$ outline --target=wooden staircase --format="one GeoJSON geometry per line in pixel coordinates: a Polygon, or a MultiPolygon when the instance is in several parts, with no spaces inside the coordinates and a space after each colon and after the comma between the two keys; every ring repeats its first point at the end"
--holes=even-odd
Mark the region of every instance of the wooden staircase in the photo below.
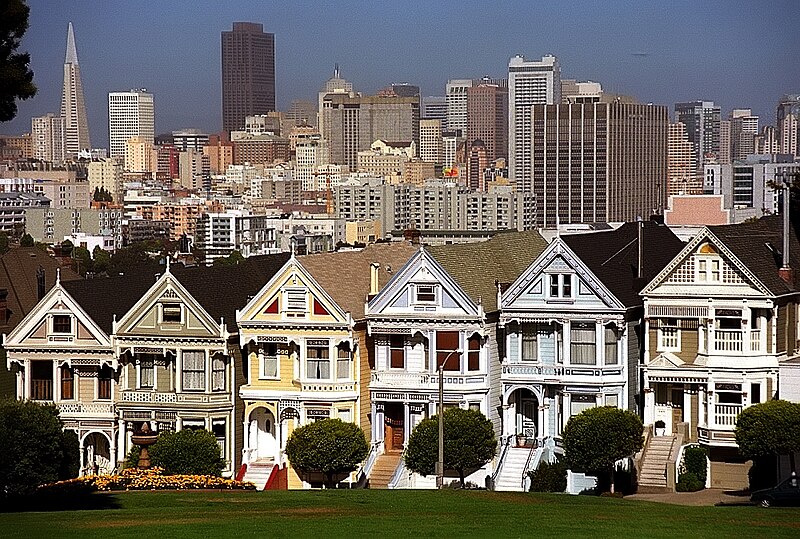
{"type": "Polygon", "coordinates": [[[376,458],[368,480],[369,489],[386,489],[402,457],[402,451],[388,451],[376,458]]]}
{"type": "Polygon", "coordinates": [[[275,466],[275,462],[271,460],[259,460],[250,462],[247,466],[247,469],[242,480],[251,482],[255,484],[257,490],[264,490],[267,482],[275,466]]]}
{"type": "Polygon", "coordinates": [[[676,441],[676,436],[672,435],[666,436],[653,436],[644,454],[640,476],[638,478],[639,492],[662,492],[668,490],[667,479],[667,466],[674,465],[670,460],[670,454],[676,441]]]}
{"type": "Polygon", "coordinates": [[[523,447],[519,448],[512,447],[508,449],[503,465],[496,479],[495,490],[500,491],[513,491],[522,492],[523,488],[522,484],[523,474],[531,449],[523,447]]]}

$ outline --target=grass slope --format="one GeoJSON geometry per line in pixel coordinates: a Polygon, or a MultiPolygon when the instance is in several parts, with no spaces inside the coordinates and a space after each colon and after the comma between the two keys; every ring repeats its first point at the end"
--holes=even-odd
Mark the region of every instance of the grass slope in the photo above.
{"type": "Polygon", "coordinates": [[[232,537],[236,536],[307,537],[383,536],[388,537],[521,537],[540,536],[599,537],[800,537],[800,511],[793,509],[764,509],[757,507],[687,507],[628,500],[549,494],[495,493],[480,491],[356,491],[227,492],[136,492],[100,495],[103,503],[114,508],[90,510],[10,513],[0,514],[0,534],[4,537],[103,537],[232,537]]]}

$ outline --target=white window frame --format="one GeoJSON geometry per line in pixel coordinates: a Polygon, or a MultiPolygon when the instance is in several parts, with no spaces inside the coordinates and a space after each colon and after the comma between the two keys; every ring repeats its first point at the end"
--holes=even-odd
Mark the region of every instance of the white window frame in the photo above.
{"type": "Polygon", "coordinates": [[[259,370],[259,379],[264,380],[276,380],[280,379],[280,349],[277,343],[263,343],[259,348],[258,352],[259,370]],[[266,373],[267,359],[272,360],[273,357],[275,361],[275,375],[270,375],[266,373]],[[267,348],[272,346],[276,347],[274,356],[267,354],[267,348]]]}
{"type": "Polygon", "coordinates": [[[658,324],[657,337],[657,351],[681,351],[681,336],[680,321],[677,319],[665,319],[667,320],[675,320],[675,325],[665,326],[662,321],[664,319],[660,319],[658,324]]]}
{"type": "Polygon", "coordinates": [[[50,333],[54,335],[65,336],[75,335],[76,324],[75,317],[70,314],[72,313],[64,312],[56,312],[51,314],[50,321],[50,333]],[[69,319],[70,323],[70,327],[69,331],[65,332],[55,330],[55,321],[56,317],[65,317],[69,319]]]}
{"type": "Polygon", "coordinates": [[[215,354],[210,357],[211,371],[211,391],[225,391],[227,388],[227,382],[228,378],[227,374],[228,368],[227,362],[225,358],[219,354],[215,354]],[[220,387],[215,384],[215,374],[219,373],[221,372],[222,378],[222,386],[220,387]],[[215,363],[221,362],[222,366],[222,370],[214,369],[215,363]]]}
{"type": "Polygon", "coordinates": [[[427,284],[422,283],[414,285],[414,292],[413,303],[420,305],[432,305],[437,304],[438,294],[438,286],[435,284],[427,284]],[[420,294],[433,295],[433,299],[420,299],[420,294]]]}
{"type": "Polygon", "coordinates": [[[546,283],[546,297],[547,301],[560,302],[572,302],[575,298],[576,283],[575,274],[571,272],[555,273],[547,273],[548,278],[546,283]],[[566,293],[566,287],[567,277],[569,281],[569,294],[566,293]],[[554,283],[557,288],[557,295],[552,294],[554,283]]]}
{"type": "Polygon", "coordinates": [[[329,339],[309,339],[304,343],[305,349],[304,357],[305,377],[306,379],[312,381],[330,381],[334,380],[332,369],[331,344],[329,339]],[[313,361],[317,362],[327,360],[328,366],[328,378],[320,377],[311,377],[309,374],[309,361],[313,361]],[[327,358],[309,358],[308,352],[310,348],[325,350],[327,350],[327,358]],[[321,344],[323,340],[327,343],[325,345],[321,344]]]}
{"type": "Polygon", "coordinates": [[[184,306],[179,302],[163,302],[159,304],[159,322],[162,324],[183,324],[185,319],[184,306]],[[180,314],[180,320],[176,322],[172,320],[165,320],[164,314],[167,307],[168,306],[173,309],[176,305],[180,314]]]}
{"type": "Polygon", "coordinates": [[[182,391],[198,392],[206,390],[208,383],[208,377],[207,373],[208,367],[208,355],[204,350],[188,349],[181,351],[181,374],[180,372],[181,387],[182,391]],[[202,370],[197,370],[187,371],[185,358],[188,353],[202,355],[202,370]],[[185,376],[190,372],[195,373],[201,373],[202,379],[201,387],[188,387],[185,376]]]}
{"type": "Polygon", "coordinates": [[[702,283],[722,283],[723,264],[721,257],[717,254],[704,254],[697,254],[695,267],[696,275],[696,281],[702,283]]]}
{"type": "Polygon", "coordinates": [[[284,312],[287,317],[302,318],[307,316],[308,308],[308,294],[306,288],[288,288],[284,290],[284,312]],[[301,303],[300,296],[302,294],[302,301],[301,303]]]}
{"type": "Polygon", "coordinates": [[[335,346],[336,354],[336,363],[335,367],[336,373],[336,380],[350,380],[353,376],[352,372],[353,358],[353,350],[345,349],[339,346],[335,346]],[[340,376],[340,362],[347,364],[347,372],[346,376],[340,376]],[[345,357],[341,356],[341,352],[346,352],[347,356],[345,357]]]}
{"type": "Polygon", "coordinates": [[[147,389],[155,391],[156,387],[156,363],[154,358],[147,360],[153,363],[150,369],[152,373],[152,380],[150,385],[146,386],[142,385],[142,371],[144,370],[142,365],[145,360],[141,358],[136,360],[137,380],[137,389],[147,389]]]}

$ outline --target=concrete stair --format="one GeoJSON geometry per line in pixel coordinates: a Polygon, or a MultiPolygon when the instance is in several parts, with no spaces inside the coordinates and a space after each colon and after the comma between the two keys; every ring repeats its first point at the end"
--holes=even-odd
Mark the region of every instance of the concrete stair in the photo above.
{"type": "Polygon", "coordinates": [[[523,492],[522,481],[522,475],[530,453],[530,448],[515,448],[513,447],[508,449],[500,473],[496,478],[495,487],[495,491],[512,491],[523,492]]]}
{"type": "Polygon", "coordinates": [[[387,489],[390,481],[402,458],[402,452],[398,451],[390,451],[378,456],[369,475],[368,483],[370,489],[387,489]]]}
{"type": "Polygon", "coordinates": [[[667,490],[667,466],[672,464],[669,459],[670,454],[676,441],[676,437],[672,435],[667,436],[654,436],[650,439],[650,443],[644,454],[641,472],[638,478],[638,483],[640,487],[639,492],[653,492],[661,490],[667,490]]]}
{"type": "Polygon", "coordinates": [[[257,490],[264,490],[265,487],[275,465],[275,462],[271,460],[258,460],[249,463],[242,481],[248,481],[254,483],[257,490]]]}

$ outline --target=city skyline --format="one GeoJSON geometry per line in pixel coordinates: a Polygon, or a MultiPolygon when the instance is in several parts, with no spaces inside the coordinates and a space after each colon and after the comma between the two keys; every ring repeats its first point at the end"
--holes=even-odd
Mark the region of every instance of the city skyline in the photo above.
{"type": "Polygon", "coordinates": [[[672,117],[675,102],[705,99],[720,105],[724,117],[732,108],[751,108],[765,126],[775,124],[775,107],[782,93],[796,93],[800,59],[795,55],[790,23],[800,12],[795,2],[732,5],[724,2],[685,2],[663,6],[626,2],[597,6],[529,5],[523,2],[502,2],[490,5],[473,2],[414,3],[410,5],[365,4],[352,11],[336,3],[297,3],[267,6],[250,1],[230,5],[198,1],[189,14],[180,6],[147,10],[144,2],[104,4],[102,9],[90,2],[49,3],[32,0],[29,28],[21,48],[29,53],[39,92],[33,99],[20,102],[17,118],[0,126],[4,134],[30,132],[31,117],[59,111],[65,35],[69,21],[74,24],[90,127],[97,147],[104,147],[107,140],[107,93],[142,87],[154,94],[157,133],[193,127],[213,133],[221,130],[220,33],[239,21],[256,22],[275,35],[277,108],[285,111],[292,99],[314,100],[338,61],[342,76],[353,83],[356,90],[369,95],[395,81],[420,85],[423,95],[444,95],[447,79],[507,76],[508,59],[517,53],[531,59],[554,53],[562,67],[562,78],[599,81],[607,91],[633,95],[641,101],[668,105],[672,117]],[[407,30],[416,28],[413,38],[407,30]]]}

